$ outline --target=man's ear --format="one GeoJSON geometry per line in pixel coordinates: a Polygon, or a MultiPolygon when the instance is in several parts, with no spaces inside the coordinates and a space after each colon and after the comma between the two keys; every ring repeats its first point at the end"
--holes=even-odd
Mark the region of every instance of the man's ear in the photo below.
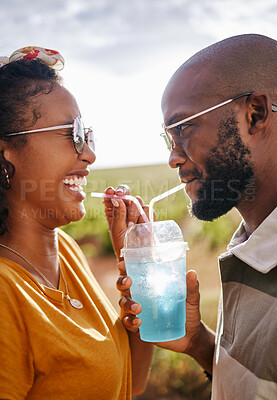
{"type": "Polygon", "coordinates": [[[271,100],[268,94],[264,92],[257,92],[252,93],[249,97],[247,101],[248,108],[247,113],[247,117],[249,124],[249,133],[252,135],[263,129],[267,126],[269,122],[269,118],[271,114],[272,105],[271,100]]]}

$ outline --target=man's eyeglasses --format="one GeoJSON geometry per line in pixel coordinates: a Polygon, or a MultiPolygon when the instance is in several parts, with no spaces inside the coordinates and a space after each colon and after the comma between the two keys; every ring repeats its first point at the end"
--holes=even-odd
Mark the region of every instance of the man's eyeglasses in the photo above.
{"type": "Polygon", "coordinates": [[[6,135],[0,135],[0,137],[7,136],[14,136],[28,134],[43,132],[56,130],[67,129],[72,128],[72,138],[75,150],[79,154],[83,153],[85,142],[88,146],[94,153],[95,151],[95,139],[94,134],[91,128],[85,128],[81,118],[78,115],[74,120],[72,124],[68,124],[50,127],[31,130],[13,133],[10,133],[6,135]]]}
{"type": "MultiPolygon", "coordinates": [[[[165,126],[165,124],[162,125],[164,130],[160,135],[165,141],[167,148],[171,151],[174,149],[175,145],[172,134],[170,131],[171,130],[196,118],[214,110],[230,103],[242,97],[246,96],[250,96],[253,92],[247,92],[238,95],[232,98],[218,104],[202,111],[175,123],[167,126],[165,126]]],[[[272,105],[272,111],[275,112],[277,111],[277,106],[273,104],[272,105]]]]}

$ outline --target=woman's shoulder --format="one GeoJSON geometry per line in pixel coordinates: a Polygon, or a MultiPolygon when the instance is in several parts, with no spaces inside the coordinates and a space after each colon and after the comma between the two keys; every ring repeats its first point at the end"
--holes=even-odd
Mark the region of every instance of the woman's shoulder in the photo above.
{"type": "Polygon", "coordinates": [[[18,298],[24,297],[24,291],[27,285],[34,285],[34,279],[31,274],[18,264],[10,260],[0,256],[0,302],[3,306],[3,299],[9,299],[9,306],[12,306],[12,304],[16,303],[18,298]]]}
{"type": "Polygon", "coordinates": [[[21,280],[22,276],[26,274],[28,274],[26,270],[20,266],[20,265],[13,261],[3,257],[0,257],[0,280],[3,281],[7,282],[17,280],[21,280]]]}

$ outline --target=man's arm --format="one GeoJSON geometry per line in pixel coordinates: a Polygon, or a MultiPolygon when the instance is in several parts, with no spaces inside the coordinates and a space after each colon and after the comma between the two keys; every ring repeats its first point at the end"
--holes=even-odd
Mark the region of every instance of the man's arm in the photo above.
{"type": "Polygon", "coordinates": [[[212,369],[214,352],[215,340],[215,333],[201,321],[199,329],[199,334],[193,339],[190,348],[185,352],[194,358],[204,369],[206,371],[212,376],[212,369]]]}

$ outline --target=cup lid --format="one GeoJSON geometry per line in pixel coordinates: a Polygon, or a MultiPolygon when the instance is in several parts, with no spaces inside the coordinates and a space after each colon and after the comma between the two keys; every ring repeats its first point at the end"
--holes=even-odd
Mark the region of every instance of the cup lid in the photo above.
{"type": "Polygon", "coordinates": [[[185,257],[186,252],[189,248],[187,242],[170,242],[168,243],[164,243],[158,246],[134,248],[122,248],[120,252],[120,256],[128,259],[128,260],[135,259],[150,259],[158,262],[162,261],[173,260],[179,258],[185,257]]]}
{"type": "Polygon", "coordinates": [[[182,231],[176,222],[172,220],[168,220],[164,221],[158,221],[151,223],[145,223],[132,225],[127,231],[125,235],[124,244],[124,249],[144,248],[149,247],[160,246],[164,244],[180,242],[184,242],[182,231]]]}

